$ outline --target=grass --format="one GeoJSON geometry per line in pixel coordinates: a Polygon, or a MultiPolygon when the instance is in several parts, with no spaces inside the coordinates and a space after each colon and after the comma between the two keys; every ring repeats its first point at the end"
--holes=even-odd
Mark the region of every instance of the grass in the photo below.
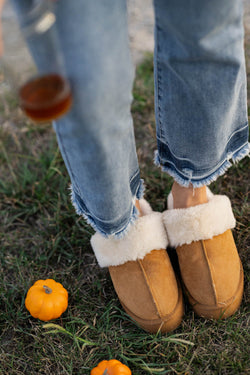
{"type": "MultiPolygon", "coordinates": [[[[246,274],[244,299],[239,311],[232,318],[215,322],[197,318],[187,304],[184,319],[180,327],[173,333],[165,335],[150,335],[138,328],[122,310],[116,296],[107,270],[99,269],[89,243],[93,230],[75,212],[70,202],[68,191],[69,179],[57,146],[55,135],[50,124],[34,125],[24,117],[11,96],[5,96],[0,109],[1,122],[0,135],[0,237],[1,244],[0,261],[0,375],[43,374],[48,375],[89,374],[91,369],[101,360],[115,358],[130,366],[133,375],[162,374],[247,374],[250,370],[248,345],[249,341],[247,300],[248,282],[247,250],[250,237],[248,225],[249,210],[248,197],[249,160],[245,158],[212,185],[213,191],[227,194],[231,199],[238,224],[234,234],[246,274]],[[24,306],[25,296],[29,287],[37,280],[44,278],[53,278],[64,285],[69,293],[69,307],[62,317],[49,323],[42,322],[31,317],[24,306]]],[[[148,55],[137,70],[134,92],[135,100],[132,108],[135,125],[138,155],[142,174],[147,186],[147,198],[155,209],[163,211],[166,207],[166,198],[173,181],[152,164],[153,151],[156,147],[153,101],[153,71],[152,56],[148,55]]]]}

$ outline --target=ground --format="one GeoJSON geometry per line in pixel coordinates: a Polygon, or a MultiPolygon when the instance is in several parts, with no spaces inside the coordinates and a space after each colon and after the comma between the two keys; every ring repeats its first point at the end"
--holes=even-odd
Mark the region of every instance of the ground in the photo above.
{"type": "MultiPolygon", "coordinates": [[[[250,243],[249,220],[249,159],[245,159],[231,168],[211,186],[213,192],[229,195],[238,224],[233,232],[245,272],[245,292],[240,310],[231,318],[214,322],[196,317],[187,303],[183,323],[175,332],[165,335],[150,335],[139,329],[123,311],[116,297],[107,269],[99,269],[89,243],[93,231],[75,212],[70,202],[68,191],[69,178],[59,152],[51,124],[37,125],[25,118],[12,95],[1,96],[0,109],[0,286],[0,375],[42,374],[47,375],[88,375],[100,360],[115,358],[130,366],[133,375],[164,374],[233,374],[246,374],[250,373],[249,350],[249,276],[248,251],[250,243]],[[47,324],[31,317],[25,308],[24,301],[28,289],[37,279],[52,278],[62,283],[69,293],[69,307],[62,317],[47,324]]],[[[163,211],[166,207],[166,198],[173,180],[152,164],[153,151],[156,147],[153,96],[153,69],[152,54],[143,55],[138,46],[134,59],[138,64],[134,89],[134,100],[132,110],[135,126],[137,149],[142,175],[148,187],[146,197],[155,210],[163,211]]],[[[143,29],[141,10],[147,13],[146,35],[152,39],[152,9],[149,1],[131,1],[138,9],[130,8],[130,16],[139,21],[130,31],[132,46],[139,29],[143,29]],[[138,7],[143,2],[144,6],[138,7]]],[[[248,83],[250,80],[250,30],[246,24],[246,48],[248,83]]],[[[176,253],[169,249],[174,263],[176,253]]]]}

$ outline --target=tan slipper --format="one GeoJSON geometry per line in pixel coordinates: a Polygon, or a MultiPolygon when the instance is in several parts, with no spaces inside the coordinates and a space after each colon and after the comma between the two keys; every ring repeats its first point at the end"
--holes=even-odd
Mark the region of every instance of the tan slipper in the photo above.
{"type": "Polygon", "coordinates": [[[235,224],[235,220],[229,199],[225,196],[219,195],[213,195],[208,188],[208,203],[182,209],[173,209],[173,198],[171,193],[168,200],[168,205],[169,209],[163,213],[163,219],[171,246],[176,248],[180,267],[181,276],[187,296],[192,307],[197,314],[206,318],[211,318],[216,319],[225,318],[235,313],[239,307],[242,299],[244,279],[242,266],[231,231],[235,224]]]}
{"type": "Polygon", "coordinates": [[[148,203],[144,200],[140,200],[140,206],[143,216],[139,217],[124,238],[120,239],[115,239],[114,237],[106,238],[97,233],[91,238],[91,243],[100,267],[108,267],[115,290],[125,311],[137,322],[140,327],[149,332],[155,333],[159,330],[162,332],[168,332],[178,327],[181,322],[184,310],[183,303],[183,299],[181,289],[177,282],[170,260],[166,251],[167,239],[161,213],[153,212],[148,203]]]}

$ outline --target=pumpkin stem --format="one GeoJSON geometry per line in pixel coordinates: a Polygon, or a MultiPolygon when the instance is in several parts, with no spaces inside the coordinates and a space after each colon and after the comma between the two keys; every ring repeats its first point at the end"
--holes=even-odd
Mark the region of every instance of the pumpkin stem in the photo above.
{"type": "Polygon", "coordinates": [[[52,293],[52,289],[45,285],[43,285],[44,290],[46,294],[51,294],[52,293]]]}
{"type": "Polygon", "coordinates": [[[106,368],[103,374],[104,375],[108,375],[108,371],[107,373],[108,370],[106,368]]]}

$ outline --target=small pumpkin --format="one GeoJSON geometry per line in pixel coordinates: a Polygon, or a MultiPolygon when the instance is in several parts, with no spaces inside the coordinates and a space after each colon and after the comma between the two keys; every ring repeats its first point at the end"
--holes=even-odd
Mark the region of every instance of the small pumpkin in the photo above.
{"type": "Polygon", "coordinates": [[[27,309],[34,318],[37,318],[43,321],[48,321],[60,317],[63,312],[67,309],[68,303],[68,293],[66,289],[61,284],[57,282],[52,279],[47,279],[45,280],[40,280],[36,281],[32,287],[28,291],[25,301],[25,305],[27,309]]]}
{"type": "Polygon", "coordinates": [[[107,361],[108,360],[104,360],[99,363],[97,367],[93,368],[90,375],[132,375],[131,371],[127,366],[123,364],[120,361],[114,359],[107,361]]]}

